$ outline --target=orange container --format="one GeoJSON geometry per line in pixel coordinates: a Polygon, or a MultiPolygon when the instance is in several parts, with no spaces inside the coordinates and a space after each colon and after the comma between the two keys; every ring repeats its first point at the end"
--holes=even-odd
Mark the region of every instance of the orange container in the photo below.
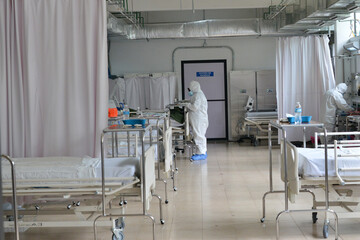
{"type": "Polygon", "coordinates": [[[109,118],[113,118],[118,116],[118,112],[117,108],[109,108],[108,111],[108,116],[109,118]]]}

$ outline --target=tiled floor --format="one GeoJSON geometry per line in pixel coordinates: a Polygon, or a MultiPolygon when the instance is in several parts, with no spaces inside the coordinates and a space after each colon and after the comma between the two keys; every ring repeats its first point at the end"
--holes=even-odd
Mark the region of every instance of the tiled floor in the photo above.
{"type": "MultiPolygon", "coordinates": [[[[276,239],[275,219],[277,214],[284,208],[284,196],[280,194],[272,194],[267,196],[267,205],[266,220],[263,224],[259,221],[262,216],[262,196],[269,188],[268,165],[268,150],[266,146],[255,147],[241,146],[236,143],[209,143],[208,148],[208,160],[192,163],[184,158],[178,160],[179,173],[177,175],[177,192],[169,191],[169,204],[163,205],[166,225],[159,225],[158,202],[154,198],[152,202],[151,212],[157,220],[156,229],[156,240],[206,240],[219,239],[223,240],[248,239],[276,239]]],[[[312,224],[310,212],[284,215],[281,219],[281,239],[322,239],[322,229],[324,216],[319,214],[318,224],[312,224]]],[[[93,239],[92,228],[60,228],[46,229],[31,229],[20,235],[21,239],[79,239],[93,239]]],[[[131,218],[126,218],[125,239],[134,240],[141,240],[152,239],[150,222],[143,217],[131,218]]],[[[339,227],[340,239],[360,239],[360,221],[341,219],[339,227]]],[[[298,196],[296,204],[290,204],[290,209],[311,208],[311,197],[306,194],[298,196]]],[[[278,150],[275,150],[274,165],[274,189],[283,189],[283,184],[279,177],[278,150]]],[[[107,229],[99,229],[99,239],[111,240],[111,232],[107,229]]],[[[137,211],[141,203],[130,201],[126,208],[128,213],[137,211]]],[[[157,192],[163,196],[163,186],[160,182],[157,186],[157,192]]],[[[319,196],[323,197],[323,191],[320,189],[315,191],[319,196]]],[[[334,232],[331,228],[329,239],[334,239],[334,232]]],[[[12,239],[9,234],[6,239],[12,239]]]]}

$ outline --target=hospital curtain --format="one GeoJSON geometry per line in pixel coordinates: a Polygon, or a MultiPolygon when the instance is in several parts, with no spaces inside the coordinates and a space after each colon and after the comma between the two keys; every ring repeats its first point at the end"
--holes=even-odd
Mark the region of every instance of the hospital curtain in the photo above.
{"type": "MultiPolygon", "coordinates": [[[[312,120],[319,121],[321,117],[321,112],[323,96],[327,90],[335,87],[335,80],[331,61],[329,45],[329,38],[325,35],[313,35],[305,37],[282,37],[277,40],[276,67],[276,75],[278,114],[280,118],[286,117],[287,113],[294,115],[296,102],[300,102],[302,109],[302,116],[312,116],[312,120]]],[[[302,140],[302,131],[291,131],[289,134],[290,140],[302,140]]],[[[307,137],[312,134],[313,131],[309,130],[307,137]]]]}
{"type": "Polygon", "coordinates": [[[101,130],[107,126],[108,83],[107,76],[107,48],[106,5],[105,0],[0,0],[0,109],[1,153],[16,157],[69,156],[99,156],[101,130]]]}
{"type": "Polygon", "coordinates": [[[174,102],[176,91],[176,77],[175,73],[167,72],[169,73],[154,73],[150,75],[148,74],[129,74],[125,75],[126,95],[126,104],[128,104],[130,108],[135,109],[139,107],[142,109],[146,109],[159,110],[163,109],[169,104],[174,102]]]}

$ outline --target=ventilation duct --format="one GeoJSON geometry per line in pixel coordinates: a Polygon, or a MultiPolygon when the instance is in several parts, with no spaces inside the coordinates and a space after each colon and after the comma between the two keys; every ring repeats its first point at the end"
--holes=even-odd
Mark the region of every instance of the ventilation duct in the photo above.
{"type": "Polygon", "coordinates": [[[129,28],[130,26],[121,19],[117,18],[109,12],[107,14],[107,30],[108,36],[127,36],[128,34],[129,28]]]}
{"type": "Polygon", "coordinates": [[[125,25],[112,23],[109,32],[114,33],[118,32],[123,34],[118,34],[125,36],[129,39],[167,39],[204,38],[227,37],[254,36],[272,36],[295,35],[303,34],[303,32],[295,31],[291,33],[285,32],[277,32],[277,20],[249,19],[236,19],[234,20],[207,20],[185,23],[163,24],[148,24],[141,28],[137,28],[131,25],[123,26],[125,25]],[[120,29],[115,29],[118,25],[120,29]]]}

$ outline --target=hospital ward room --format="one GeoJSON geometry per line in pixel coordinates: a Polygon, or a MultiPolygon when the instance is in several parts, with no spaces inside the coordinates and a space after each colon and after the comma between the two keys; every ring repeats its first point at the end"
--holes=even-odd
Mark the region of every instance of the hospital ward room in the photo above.
{"type": "Polygon", "coordinates": [[[129,0],[0,0],[0,207],[0,240],[273,240],[304,240],[315,239],[360,240],[360,0],[354,0],[129,0]]]}

